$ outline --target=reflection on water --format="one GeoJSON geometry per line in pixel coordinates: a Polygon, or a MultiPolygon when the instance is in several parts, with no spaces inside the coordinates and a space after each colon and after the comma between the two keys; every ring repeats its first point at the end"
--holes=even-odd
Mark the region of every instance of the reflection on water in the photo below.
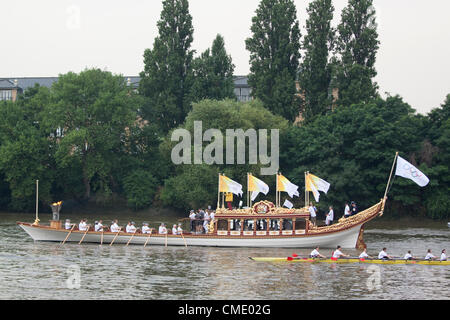
{"type": "MultiPolygon", "coordinates": [[[[256,299],[423,299],[450,299],[450,268],[437,266],[391,265],[377,266],[381,286],[370,291],[368,285],[373,273],[369,265],[311,265],[280,263],[256,263],[249,260],[248,256],[290,256],[295,252],[291,249],[250,249],[162,247],[148,246],[108,246],[67,244],[60,248],[56,243],[35,243],[15,224],[16,220],[34,221],[32,215],[18,216],[2,214],[0,220],[0,299],[256,299]],[[71,266],[78,266],[80,271],[80,289],[69,289],[67,281],[71,276],[71,266]]],[[[401,256],[409,249],[418,256],[425,255],[426,249],[431,248],[436,255],[444,248],[450,249],[450,230],[445,223],[409,228],[403,223],[395,227],[395,221],[388,224],[378,223],[368,226],[365,238],[370,254],[377,254],[382,247],[388,247],[389,254],[401,256]]],[[[296,250],[296,254],[307,255],[311,250],[296,250]]],[[[343,250],[353,256],[359,253],[355,250],[343,250]]],[[[329,255],[331,250],[325,250],[321,253],[329,255]]]]}

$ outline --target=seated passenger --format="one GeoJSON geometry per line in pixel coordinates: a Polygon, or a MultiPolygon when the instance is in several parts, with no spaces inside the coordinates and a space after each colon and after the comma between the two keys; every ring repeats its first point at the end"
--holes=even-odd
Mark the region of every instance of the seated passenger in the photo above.
{"type": "Polygon", "coordinates": [[[111,228],[110,226],[110,230],[112,233],[116,233],[120,232],[121,228],[118,225],[118,220],[114,220],[112,223],[111,228]]]}
{"type": "Polygon", "coordinates": [[[126,227],[126,233],[136,233],[137,229],[135,226],[134,222],[129,222],[127,226],[126,227]]]}
{"type": "Polygon", "coordinates": [[[334,251],[332,255],[332,259],[336,260],[342,257],[346,257],[348,258],[349,256],[341,252],[341,246],[338,246],[336,250],[334,251]]]}
{"type": "Polygon", "coordinates": [[[372,259],[372,257],[367,254],[367,249],[365,248],[363,252],[360,254],[359,259],[362,260],[368,259],[372,259]]]}
{"type": "Polygon", "coordinates": [[[446,250],[444,249],[441,254],[440,261],[447,261],[446,250]]]}
{"type": "Polygon", "coordinates": [[[326,257],[320,254],[319,251],[319,247],[316,247],[310,254],[310,258],[317,259],[317,258],[321,258],[325,259],[326,257]]]}
{"type": "Polygon", "coordinates": [[[65,229],[68,230],[73,229],[71,228],[75,225],[73,224],[71,224],[71,220],[70,219],[66,219],[65,225],[65,229]]]}
{"type": "Polygon", "coordinates": [[[404,260],[415,260],[416,258],[412,256],[412,252],[411,251],[407,251],[409,252],[405,255],[404,260]]]}
{"type": "Polygon", "coordinates": [[[393,258],[386,253],[387,248],[383,248],[383,250],[379,253],[378,258],[378,259],[383,260],[390,260],[393,258]]]}
{"type": "Polygon", "coordinates": [[[102,220],[100,220],[96,222],[95,225],[95,232],[102,232],[104,231],[104,227],[102,223],[102,220]]]}
{"type": "Polygon", "coordinates": [[[150,228],[148,223],[143,223],[142,229],[141,229],[143,234],[150,234],[151,232],[151,228],[150,228]]]}
{"type": "Polygon", "coordinates": [[[167,234],[168,234],[167,228],[166,228],[164,223],[162,223],[159,228],[159,234],[164,234],[162,235],[167,234]]]}
{"type": "Polygon", "coordinates": [[[427,252],[427,254],[425,258],[425,260],[431,261],[436,260],[436,258],[432,253],[431,249],[430,248],[427,252]]]}
{"type": "Polygon", "coordinates": [[[87,221],[86,219],[82,219],[79,225],[79,231],[87,231],[89,227],[88,228],[87,221]]]}

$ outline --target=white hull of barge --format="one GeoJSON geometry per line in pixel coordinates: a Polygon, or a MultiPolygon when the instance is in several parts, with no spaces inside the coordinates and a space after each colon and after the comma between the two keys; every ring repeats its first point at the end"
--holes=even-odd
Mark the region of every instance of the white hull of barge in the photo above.
{"type": "MultiPolygon", "coordinates": [[[[272,248],[312,248],[318,246],[325,248],[334,248],[338,245],[344,248],[355,248],[361,229],[362,225],[358,225],[352,228],[338,232],[316,235],[276,236],[265,237],[247,236],[239,236],[191,235],[177,236],[151,235],[150,239],[147,235],[138,234],[134,236],[122,233],[116,237],[116,234],[106,233],[103,236],[103,244],[110,244],[114,239],[114,245],[126,244],[135,245],[143,245],[148,241],[147,245],[174,246],[224,247],[272,248]]],[[[34,241],[53,242],[63,242],[68,235],[68,231],[24,224],[19,224],[24,230],[34,241]]],[[[100,244],[102,240],[102,233],[90,232],[84,236],[83,243],[100,244]]],[[[78,231],[73,231],[66,242],[78,243],[81,241],[85,233],[78,231]]]]}

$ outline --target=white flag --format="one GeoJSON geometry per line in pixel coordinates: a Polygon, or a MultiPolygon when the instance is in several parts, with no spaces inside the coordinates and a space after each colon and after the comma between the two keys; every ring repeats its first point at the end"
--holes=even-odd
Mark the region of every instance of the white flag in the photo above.
{"type": "Polygon", "coordinates": [[[283,206],[288,208],[291,209],[295,206],[288,200],[286,200],[283,206]]]}
{"type": "Polygon", "coordinates": [[[259,179],[249,174],[248,179],[248,184],[249,182],[248,190],[252,192],[251,200],[254,201],[260,193],[262,193],[266,196],[269,192],[269,187],[266,183],[259,179]]]}
{"type": "Polygon", "coordinates": [[[429,184],[430,181],[428,177],[423,174],[420,170],[416,168],[411,164],[404,159],[400,157],[398,157],[397,164],[396,175],[399,176],[412,180],[416,183],[421,187],[424,187],[429,184]]]}

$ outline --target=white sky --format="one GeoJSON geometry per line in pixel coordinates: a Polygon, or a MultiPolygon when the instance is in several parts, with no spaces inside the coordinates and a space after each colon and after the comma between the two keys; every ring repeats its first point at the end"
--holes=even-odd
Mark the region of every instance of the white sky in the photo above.
{"type": "MultiPolygon", "coordinates": [[[[146,48],[151,48],[157,32],[156,23],[159,19],[162,6],[162,0],[69,0],[15,0],[2,3],[0,13],[0,24],[2,48],[0,52],[0,77],[28,77],[53,76],[70,71],[78,72],[86,68],[96,67],[127,76],[138,75],[143,68],[142,54],[146,48]]],[[[450,90],[450,20],[448,16],[450,9],[450,0],[375,0],[378,28],[381,44],[377,61],[378,81],[381,93],[399,94],[419,112],[425,113],[442,104],[450,90]]],[[[245,39],[250,36],[251,20],[260,0],[190,0],[190,10],[195,28],[193,48],[199,53],[209,47],[218,32],[225,37],[227,51],[231,54],[236,68],[235,75],[246,75],[249,71],[249,55],[245,48],[245,39]]],[[[305,25],[307,4],[311,1],[295,0],[301,27],[305,25]]],[[[335,24],[339,23],[341,10],[346,4],[347,0],[334,0],[335,11],[335,24]]]]}

